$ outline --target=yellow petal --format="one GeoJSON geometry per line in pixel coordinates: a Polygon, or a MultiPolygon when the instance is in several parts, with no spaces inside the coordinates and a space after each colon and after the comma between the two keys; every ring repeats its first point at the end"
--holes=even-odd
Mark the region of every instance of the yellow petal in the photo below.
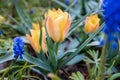
{"type": "Polygon", "coordinates": [[[67,35],[67,34],[69,31],[71,23],[72,20],[70,15],[69,14],[67,21],[66,27],[64,28],[63,37],[63,41],[67,35]]]}
{"type": "Polygon", "coordinates": [[[63,14],[63,11],[60,9],[58,9],[57,12],[58,15],[63,14]]]}
{"type": "Polygon", "coordinates": [[[67,26],[66,27],[68,19],[68,15],[69,14],[65,13],[61,15],[55,20],[55,24],[57,24],[60,30],[60,31],[59,35],[60,33],[59,42],[63,41],[64,37],[63,36],[64,31],[67,26]]]}
{"type": "Polygon", "coordinates": [[[32,47],[38,53],[40,52],[40,46],[38,46],[38,47],[35,44],[34,40],[32,39],[32,37],[30,37],[28,34],[26,34],[27,39],[29,40],[30,44],[32,47]],[[37,47],[37,48],[36,47],[37,47]]]}
{"type": "Polygon", "coordinates": [[[46,53],[47,53],[47,49],[46,38],[46,34],[45,29],[46,28],[42,27],[42,50],[46,53]]]}
{"type": "Polygon", "coordinates": [[[41,50],[39,42],[40,36],[40,31],[36,30],[30,30],[32,38],[32,39],[34,42],[34,48],[36,52],[40,52],[40,48],[41,50]]]}
{"type": "Polygon", "coordinates": [[[39,23],[32,23],[33,28],[36,30],[40,30],[40,28],[39,23]]]}
{"type": "Polygon", "coordinates": [[[60,30],[59,26],[55,23],[54,23],[53,19],[50,18],[52,17],[48,17],[46,25],[49,36],[55,41],[58,42],[60,38],[60,30]]]}

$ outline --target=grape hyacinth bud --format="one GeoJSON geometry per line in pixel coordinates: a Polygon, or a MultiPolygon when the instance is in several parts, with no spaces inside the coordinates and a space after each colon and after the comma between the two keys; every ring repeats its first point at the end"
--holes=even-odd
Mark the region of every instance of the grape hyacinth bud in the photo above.
{"type": "Polygon", "coordinates": [[[20,59],[23,59],[23,56],[22,56],[24,53],[24,43],[20,37],[15,37],[13,40],[14,44],[13,45],[14,57],[15,58],[20,57],[20,59]]]}
{"type": "Polygon", "coordinates": [[[65,4],[68,5],[69,5],[70,1],[71,0],[65,0],[65,4]]]}
{"type": "Polygon", "coordinates": [[[2,34],[2,30],[0,30],[0,36],[2,34]]]}
{"type": "Polygon", "coordinates": [[[34,13],[34,10],[32,9],[30,9],[29,13],[32,14],[34,13]]]}

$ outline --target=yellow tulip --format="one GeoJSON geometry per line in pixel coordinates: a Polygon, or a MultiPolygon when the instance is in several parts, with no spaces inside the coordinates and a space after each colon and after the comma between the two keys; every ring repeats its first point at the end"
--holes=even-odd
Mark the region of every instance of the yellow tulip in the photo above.
{"type": "Polygon", "coordinates": [[[47,14],[45,15],[46,19],[46,26],[49,36],[56,42],[60,42],[64,40],[66,36],[69,31],[71,23],[71,16],[66,12],[64,12],[59,9],[58,10],[52,9],[54,10],[49,10],[47,14]]]}
{"type": "MultiPolygon", "coordinates": [[[[33,24],[33,29],[30,30],[31,34],[31,36],[27,34],[26,35],[26,36],[30,43],[33,49],[38,53],[41,51],[41,47],[39,42],[40,38],[40,28],[38,23],[33,23],[32,26],[33,24]]],[[[47,50],[46,42],[45,38],[46,32],[45,31],[45,27],[42,27],[42,49],[46,54],[47,50]]]]}
{"type": "Polygon", "coordinates": [[[86,19],[84,30],[84,31],[88,33],[92,33],[96,31],[99,27],[99,25],[100,19],[99,19],[97,14],[93,14],[95,15],[91,15],[88,17],[86,19]]]}

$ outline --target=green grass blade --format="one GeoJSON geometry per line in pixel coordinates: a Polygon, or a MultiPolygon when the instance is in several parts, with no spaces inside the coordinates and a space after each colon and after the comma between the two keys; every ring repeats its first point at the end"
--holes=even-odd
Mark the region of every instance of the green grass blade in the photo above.
{"type": "Polygon", "coordinates": [[[51,72],[52,71],[49,65],[41,60],[31,56],[27,53],[26,53],[22,56],[24,56],[24,59],[30,63],[31,63],[38,66],[39,67],[44,70],[47,71],[51,72]]]}

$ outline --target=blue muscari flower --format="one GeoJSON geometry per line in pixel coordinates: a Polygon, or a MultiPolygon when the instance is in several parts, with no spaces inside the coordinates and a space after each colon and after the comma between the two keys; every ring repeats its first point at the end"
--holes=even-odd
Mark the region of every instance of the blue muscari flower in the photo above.
{"type": "Polygon", "coordinates": [[[20,37],[15,37],[13,40],[14,43],[13,44],[14,57],[15,58],[20,57],[20,59],[23,59],[23,56],[22,56],[24,53],[24,43],[20,37]]]}
{"type": "Polygon", "coordinates": [[[78,4],[79,0],[75,0],[75,4],[78,4]]]}
{"type": "Polygon", "coordinates": [[[0,29],[0,34],[1,36],[2,32],[0,29]]]}
{"type": "Polygon", "coordinates": [[[32,14],[34,13],[34,10],[32,9],[30,9],[29,13],[32,14]]]}
{"type": "Polygon", "coordinates": [[[105,43],[104,40],[101,40],[99,44],[99,47],[103,47],[104,43],[105,43]]]}
{"type": "Polygon", "coordinates": [[[120,38],[120,0],[103,0],[103,5],[102,5],[104,17],[105,22],[105,26],[103,32],[104,30],[104,32],[107,36],[106,42],[108,42],[112,44],[110,45],[114,48],[118,48],[119,46],[118,47],[118,42],[120,38]]]}
{"type": "Polygon", "coordinates": [[[69,5],[70,1],[71,0],[65,0],[65,4],[69,5]]]}
{"type": "Polygon", "coordinates": [[[13,0],[13,3],[17,3],[19,1],[17,0],[13,0]]]}
{"type": "MultiPolygon", "coordinates": [[[[70,4],[70,0],[65,0],[65,4],[68,5],[70,4]]],[[[76,5],[77,3],[78,5],[78,0],[74,0],[76,5]]]]}

